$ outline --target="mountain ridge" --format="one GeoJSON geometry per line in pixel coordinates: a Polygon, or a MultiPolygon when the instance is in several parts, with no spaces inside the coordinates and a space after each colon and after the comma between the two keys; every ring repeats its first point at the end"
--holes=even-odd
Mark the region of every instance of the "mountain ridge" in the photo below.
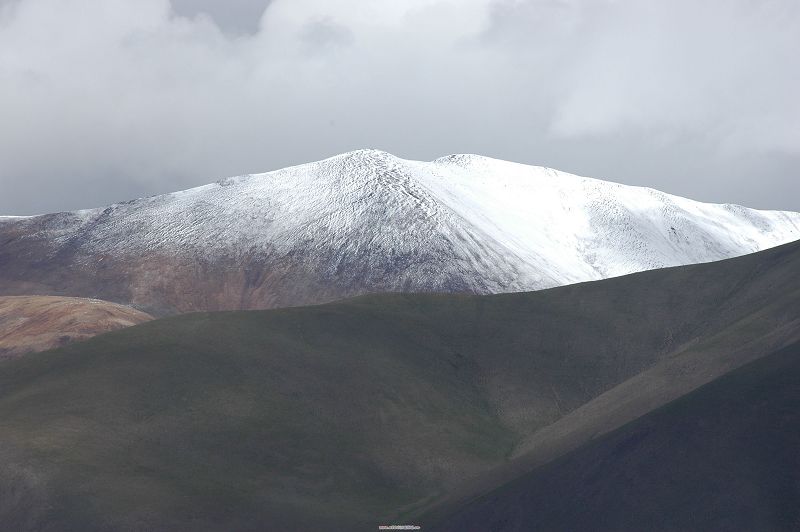
{"type": "Polygon", "coordinates": [[[723,375],[701,387],[647,413],[609,433],[600,434],[556,460],[527,473],[520,472],[511,481],[498,483],[491,491],[467,503],[427,530],[448,531],[473,531],[518,532],[530,530],[706,530],[797,530],[800,520],[797,504],[800,463],[796,450],[800,440],[800,418],[797,413],[800,402],[800,343],[795,342],[723,375]]]}
{"type": "Polygon", "coordinates": [[[800,238],[800,214],[780,211],[757,211],[738,206],[705,204],[640,187],[632,187],[474,155],[451,155],[431,162],[409,161],[375,150],[359,150],[320,161],[266,173],[234,177],[192,189],[115,204],[108,207],[10,220],[0,224],[0,295],[47,293],[99,298],[129,304],[158,315],[195,310],[256,309],[319,303],[371,292],[434,292],[497,293],[527,291],[627,274],[648,269],[724,259],[764,249],[800,238]]]}

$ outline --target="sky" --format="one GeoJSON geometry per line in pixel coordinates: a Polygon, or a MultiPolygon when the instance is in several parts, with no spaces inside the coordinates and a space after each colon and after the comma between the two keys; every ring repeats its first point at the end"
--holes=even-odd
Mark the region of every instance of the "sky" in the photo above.
{"type": "Polygon", "coordinates": [[[226,176],[261,172],[320,159],[359,148],[378,148],[408,159],[429,160],[452,153],[475,153],[664,191],[704,201],[800,211],[800,2],[789,0],[99,0],[0,0],[0,214],[31,214],[93,207],[212,182],[226,176]]]}

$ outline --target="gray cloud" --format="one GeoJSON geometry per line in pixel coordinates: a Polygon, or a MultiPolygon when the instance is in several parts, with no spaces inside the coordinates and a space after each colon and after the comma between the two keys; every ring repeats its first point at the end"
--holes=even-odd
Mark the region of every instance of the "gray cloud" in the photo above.
{"type": "Polygon", "coordinates": [[[299,36],[301,40],[307,45],[310,52],[316,52],[322,50],[334,48],[351,44],[354,40],[353,33],[346,27],[328,18],[310,20],[301,30],[299,36]]]}
{"type": "Polygon", "coordinates": [[[86,207],[205,183],[223,176],[268,170],[362,147],[377,147],[408,158],[430,159],[457,151],[479,153],[663,190],[707,201],[736,202],[758,207],[800,210],[797,168],[800,157],[800,60],[800,4],[791,0],[458,0],[375,0],[292,0],[220,2],[185,0],[0,0],[0,213],[19,214],[86,207]]]}
{"type": "Polygon", "coordinates": [[[181,16],[194,17],[201,15],[206,15],[212,17],[216,24],[224,31],[236,34],[249,33],[254,33],[258,31],[260,18],[272,0],[172,0],[171,2],[175,13],[181,16]]]}

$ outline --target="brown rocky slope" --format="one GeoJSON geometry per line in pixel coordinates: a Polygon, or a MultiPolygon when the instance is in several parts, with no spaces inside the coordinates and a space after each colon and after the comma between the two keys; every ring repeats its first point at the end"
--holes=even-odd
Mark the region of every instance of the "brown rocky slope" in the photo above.
{"type": "Polygon", "coordinates": [[[149,321],[153,318],[145,313],[125,306],[94,299],[88,299],[50,296],[14,296],[0,298],[0,358],[16,357],[27,353],[41,351],[61,346],[73,341],[85,339],[99,334],[149,321]]]}

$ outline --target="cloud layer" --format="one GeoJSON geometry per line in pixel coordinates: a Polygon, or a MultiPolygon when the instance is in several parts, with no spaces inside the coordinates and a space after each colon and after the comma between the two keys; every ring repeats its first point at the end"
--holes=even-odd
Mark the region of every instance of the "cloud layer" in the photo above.
{"type": "Polygon", "coordinates": [[[800,210],[800,99],[800,4],[792,0],[411,0],[238,0],[225,12],[199,0],[81,0],[0,0],[0,213],[27,213],[87,207],[207,182],[223,176],[272,169],[362,147],[376,147],[410,158],[430,159],[452,152],[473,152],[648,186],[705,200],[800,210]]]}

